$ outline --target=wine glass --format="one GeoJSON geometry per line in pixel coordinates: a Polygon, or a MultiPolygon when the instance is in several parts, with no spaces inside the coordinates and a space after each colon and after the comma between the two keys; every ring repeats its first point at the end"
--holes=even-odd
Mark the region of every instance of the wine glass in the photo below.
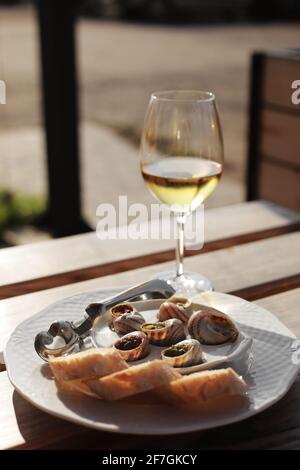
{"type": "Polygon", "coordinates": [[[206,291],[212,289],[212,284],[205,276],[194,272],[184,272],[183,268],[184,246],[184,229],[187,216],[206,200],[216,187],[223,170],[223,142],[221,128],[214,95],[210,92],[186,90],[154,92],[151,96],[145,118],[141,142],[141,170],[144,181],[151,193],[162,203],[169,206],[176,219],[177,225],[176,272],[165,272],[156,274],[155,278],[164,279],[175,288],[177,292],[206,291]]]}

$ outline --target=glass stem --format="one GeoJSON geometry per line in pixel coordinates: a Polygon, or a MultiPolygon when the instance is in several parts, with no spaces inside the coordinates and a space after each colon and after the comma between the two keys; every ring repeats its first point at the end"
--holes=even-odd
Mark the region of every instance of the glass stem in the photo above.
{"type": "Polygon", "coordinates": [[[184,228],[186,220],[186,216],[184,214],[180,214],[175,216],[176,217],[177,229],[177,236],[176,257],[176,277],[180,277],[183,276],[183,269],[184,247],[184,228]]]}

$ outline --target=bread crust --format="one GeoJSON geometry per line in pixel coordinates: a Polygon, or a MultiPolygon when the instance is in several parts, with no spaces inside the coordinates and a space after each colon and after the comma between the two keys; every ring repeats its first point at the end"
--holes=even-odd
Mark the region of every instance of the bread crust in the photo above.
{"type": "Polygon", "coordinates": [[[58,390],[62,391],[62,392],[82,394],[93,397],[99,398],[99,396],[93,392],[90,388],[83,380],[79,379],[75,379],[73,380],[55,380],[58,390]]]}
{"type": "Polygon", "coordinates": [[[160,360],[153,360],[127,369],[96,380],[88,381],[88,384],[93,392],[97,393],[102,398],[109,401],[121,399],[130,396],[134,395],[160,387],[180,378],[182,376],[166,363],[160,360]]]}
{"type": "Polygon", "coordinates": [[[52,371],[56,379],[67,381],[77,379],[83,379],[81,380],[96,378],[111,374],[118,371],[123,370],[128,368],[128,365],[117,350],[110,348],[94,348],[67,356],[50,359],[49,364],[52,371]]]}
{"type": "Polygon", "coordinates": [[[214,408],[215,403],[218,407],[225,408],[230,404],[235,402],[235,397],[240,397],[245,395],[247,391],[247,386],[243,379],[231,368],[226,369],[212,370],[204,371],[185,376],[158,389],[157,392],[164,401],[174,405],[182,406],[196,410],[202,410],[214,408]]]}

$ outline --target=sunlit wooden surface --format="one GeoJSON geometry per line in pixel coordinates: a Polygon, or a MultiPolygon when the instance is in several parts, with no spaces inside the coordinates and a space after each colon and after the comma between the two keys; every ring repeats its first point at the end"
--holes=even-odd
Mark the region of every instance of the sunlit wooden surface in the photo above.
{"type": "MultiPolygon", "coordinates": [[[[21,249],[6,249],[0,256],[8,270],[6,285],[10,285],[7,297],[0,301],[0,388],[0,449],[89,448],[99,449],[108,447],[112,449],[161,447],[167,448],[196,448],[200,449],[215,448],[235,449],[276,448],[300,448],[300,381],[296,381],[287,395],[279,403],[262,413],[243,422],[228,426],[225,433],[222,428],[200,433],[195,433],[163,439],[163,444],[158,438],[138,436],[115,435],[93,431],[68,423],[39,411],[23,399],[13,388],[8,379],[1,354],[8,336],[19,323],[53,301],[77,293],[103,287],[122,286],[142,281],[157,271],[173,265],[171,261],[158,264],[147,263],[147,257],[152,251],[159,254],[159,248],[145,242],[131,246],[126,252],[115,241],[113,253],[100,246],[91,234],[25,247],[21,249]],[[110,262],[114,264],[114,274],[102,275],[95,271],[97,278],[81,281],[66,273],[91,266],[110,262]],[[65,272],[64,282],[53,283],[56,287],[47,289],[36,284],[36,292],[27,288],[26,283],[34,278],[50,276],[54,278],[65,272]],[[138,265],[137,269],[133,269],[129,258],[139,256],[146,262],[147,266],[138,265]],[[24,254],[24,261],[32,256],[34,263],[22,263],[22,249],[24,254]],[[67,244],[74,241],[76,248],[73,252],[67,244]],[[11,252],[11,262],[15,264],[15,278],[10,261],[11,252]],[[127,271],[124,259],[129,261],[127,271]],[[21,280],[25,289],[20,291],[21,280]],[[118,256],[120,263],[120,273],[118,269],[118,256]]],[[[300,235],[296,225],[300,218],[295,214],[264,203],[245,204],[209,211],[206,218],[207,241],[212,247],[203,254],[196,253],[185,260],[187,268],[201,271],[212,280],[217,291],[237,292],[245,298],[249,298],[271,311],[300,338],[300,281],[299,270],[300,235]],[[250,237],[239,242],[245,234],[250,237]]],[[[5,276],[2,268],[1,283],[5,284],[5,276]]]]}

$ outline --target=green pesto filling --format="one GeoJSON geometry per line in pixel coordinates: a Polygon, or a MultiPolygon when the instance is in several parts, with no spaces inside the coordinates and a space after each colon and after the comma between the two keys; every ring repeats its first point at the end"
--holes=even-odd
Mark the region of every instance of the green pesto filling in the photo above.
{"type": "Polygon", "coordinates": [[[175,345],[171,347],[164,351],[164,355],[168,357],[176,357],[180,356],[184,354],[188,351],[188,346],[182,346],[184,345],[177,346],[179,345],[175,345]]]}
{"type": "Polygon", "coordinates": [[[179,307],[185,308],[185,304],[184,304],[180,302],[176,302],[176,305],[179,307]]]}
{"type": "Polygon", "coordinates": [[[151,323],[143,325],[143,329],[150,330],[162,329],[166,327],[166,324],[163,322],[158,322],[156,323],[151,323]]]}

